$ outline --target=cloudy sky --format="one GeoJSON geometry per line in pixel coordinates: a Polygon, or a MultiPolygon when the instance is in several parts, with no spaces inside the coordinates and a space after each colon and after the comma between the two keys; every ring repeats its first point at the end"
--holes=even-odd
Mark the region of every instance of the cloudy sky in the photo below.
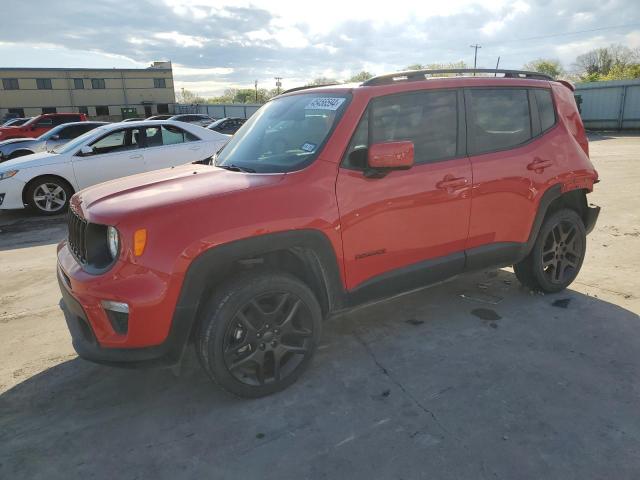
{"type": "Polygon", "coordinates": [[[462,60],[473,64],[473,49],[468,45],[480,43],[478,66],[494,67],[498,55],[504,68],[520,68],[525,62],[540,57],[558,58],[569,69],[577,55],[593,48],[618,43],[640,48],[640,0],[438,0],[378,2],[371,0],[365,2],[328,0],[310,2],[283,0],[48,0],[1,0],[2,24],[0,31],[0,67],[144,67],[154,60],[172,60],[177,88],[186,88],[206,96],[221,94],[226,87],[249,87],[257,79],[261,87],[274,88],[274,76],[282,76],[285,89],[299,85],[319,76],[343,79],[363,69],[375,73],[394,71],[415,63],[442,63],[462,60]]]}

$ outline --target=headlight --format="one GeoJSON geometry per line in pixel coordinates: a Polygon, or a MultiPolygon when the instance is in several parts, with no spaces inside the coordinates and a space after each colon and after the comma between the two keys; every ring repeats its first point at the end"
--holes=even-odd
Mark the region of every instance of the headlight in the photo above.
{"type": "Polygon", "coordinates": [[[112,259],[114,259],[118,256],[119,248],[119,237],[118,232],[116,228],[112,226],[108,226],[107,231],[107,240],[108,246],[112,259]]]}
{"type": "Polygon", "coordinates": [[[11,178],[17,174],[19,170],[8,170],[10,171],[0,172],[0,180],[11,178]]]}

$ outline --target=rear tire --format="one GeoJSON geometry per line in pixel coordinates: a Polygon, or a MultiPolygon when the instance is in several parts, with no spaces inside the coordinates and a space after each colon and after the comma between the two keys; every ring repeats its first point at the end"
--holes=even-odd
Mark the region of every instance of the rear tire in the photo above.
{"type": "Polygon", "coordinates": [[[240,397],[256,398],[272,394],[288,387],[306,370],[316,349],[321,334],[322,314],[317,300],[311,290],[297,278],[285,273],[262,271],[242,274],[216,289],[205,310],[195,338],[196,351],[201,364],[212,380],[226,390],[240,397]]]}
{"type": "Polygon", "coordinates": [[[583,221],[575,211],[568,209],[562,209],[548,216],[543,223],[532,249],[528,256],[519,263],[514,265],[514,271],[519,281],[526,287],[548,293],[555,293],[564,289],[574,281],[578,274],[582,265],[586,250],[586,233],[583,221]]]}
{"type": "Polygon", "coordinates": [[[54,215],[62,213],[68,208],[70,199],[73,194],[73,189],[66,181],[58,177],[46,175],[48,176],[37,177],[29,183],[26,192],[26,199],[30,207],[36,211],[39,215],[54,215]]]}

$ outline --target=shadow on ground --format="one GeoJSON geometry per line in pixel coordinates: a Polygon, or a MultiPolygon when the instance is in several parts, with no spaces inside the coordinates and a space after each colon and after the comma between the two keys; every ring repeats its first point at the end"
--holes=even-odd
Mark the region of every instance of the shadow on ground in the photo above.
{"type": "Polygon", "coordinates": [[[328,320],[323,341],[310,372],[285,392],[252,402],[228,396],[210,382],[191,355],[177,378],[168,370],[118,370],[75,359],[50,368],[0,395],[0,478],[328,478],[406,478],[552,478],[575,479],[640,477],[640,409],[638,405],[640,362],[639,316],[610,303],[572,291],[550,296],[533,295],[519,287],[511,271],[483,272],[328,320]]]}

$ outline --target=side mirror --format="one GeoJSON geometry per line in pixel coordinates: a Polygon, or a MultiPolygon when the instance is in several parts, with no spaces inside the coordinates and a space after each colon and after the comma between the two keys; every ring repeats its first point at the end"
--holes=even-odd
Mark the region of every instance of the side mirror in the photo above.
{"type": "Polygon", "coordinates": [[[94,153],[94,151],[93,147],[84,145],[86,146],[81,147],[80,153],[84,156],[86,155],[90,155],[94,153]]]}
{"type": "Polygon", "coordinates": [[[50,139],[53,140],[60,140],[60,135],[56,134],[54,135],[52,135],[50,139]]]}
{"type": "Polygon", "coordinates": [[[373,144],[368,149],[368,159],[369,175],[365,170],[365,175],[374,177],[379,176],[383,176],[391,170],[406,170],[411,168],[414,163],[414,144],[410,141],[396,141],[394,142],[388,142],[373,144]]]}

